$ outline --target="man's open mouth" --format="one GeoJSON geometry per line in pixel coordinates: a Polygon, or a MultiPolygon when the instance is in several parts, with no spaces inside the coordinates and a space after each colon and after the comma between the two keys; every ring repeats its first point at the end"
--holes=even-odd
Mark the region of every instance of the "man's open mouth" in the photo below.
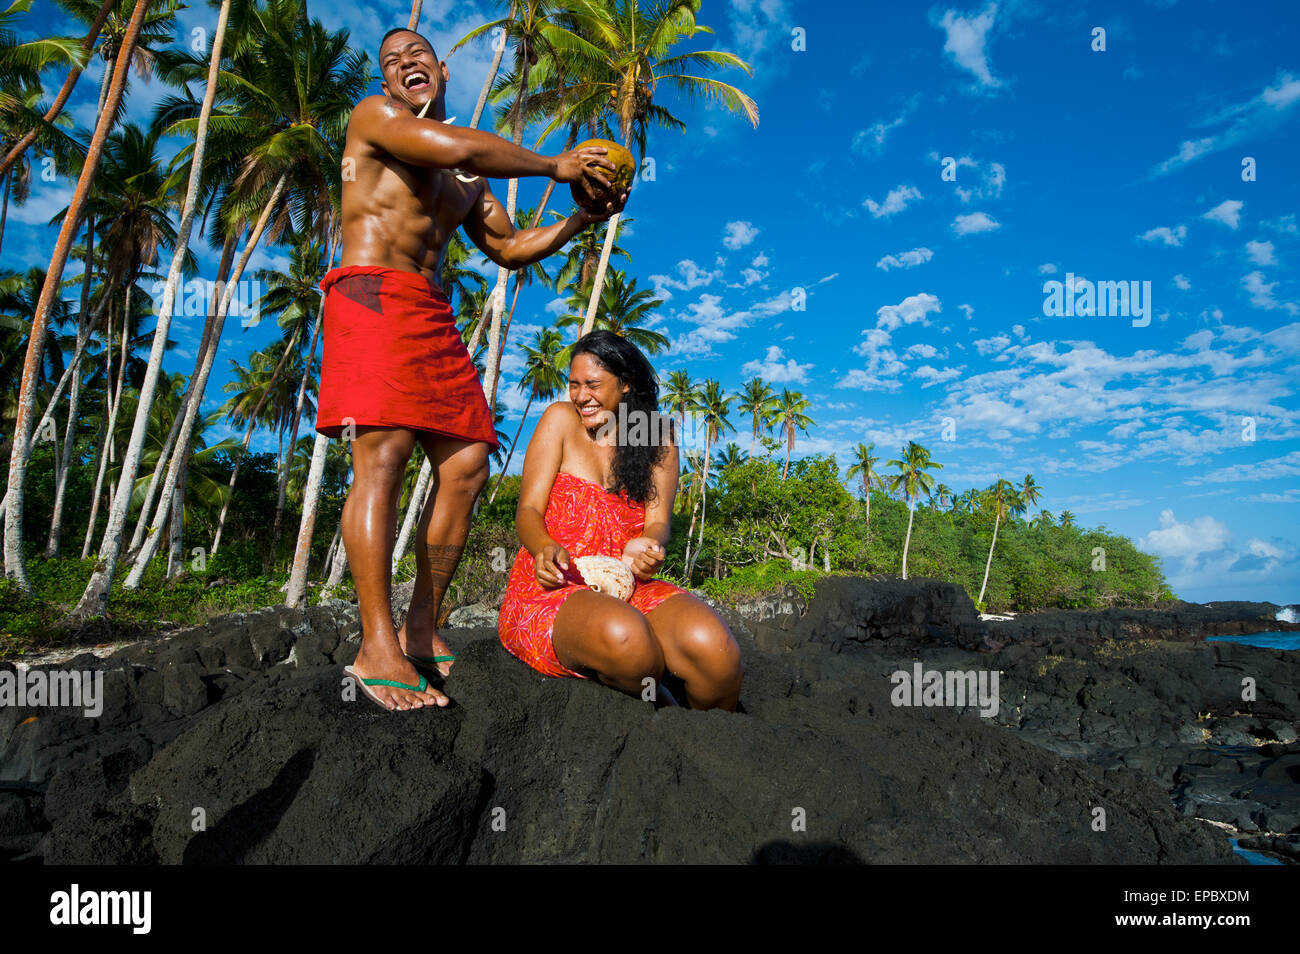
{"type": "Polygon", "coordinates": [[[413,92],[423,90],[429,88],[429,75],[423,72],[415,71],[408,75],[403,82],[404,88],[413,92]]]}

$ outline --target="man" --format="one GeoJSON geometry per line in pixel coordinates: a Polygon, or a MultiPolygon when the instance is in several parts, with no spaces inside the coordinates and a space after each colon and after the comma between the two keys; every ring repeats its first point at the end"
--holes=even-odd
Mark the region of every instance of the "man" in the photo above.
{"type": "Polygon", "coordinates": [[[371,700],[391,710],[449,703],[416,669],[414,660],[447,674],[453,656],[435,630],[440,605],[465,545],[474,500],[487,479],[489,452],[496,447],[494,420],[438,279],[446,243],[459,226],[490,260],[508,268],[520,268],[553,254],[584,228],[621,210],[628,193],[604,203],[605,213],[580,212],[545,228],[516,230],[483,177],[548,176],[562,183],[577,182],[586,206],[611,183],[599,167],[615,168],[596,147],[548,157],[535,154],[493,134],[445,124],[445,92],[450,70],[421,35],[403,28],[386,34],[378,50],[384,96],[368,96],[353,109],[344,146],[342,206],[342,265],[324,277],[324,348],[316,430],[324,435],[351,439],[354,479],[342,516],[342,535],[360,605],[363,644],[349,673],[371,700]],[[400,488],[407,463],[418,441],[433,466],[434,484],[418,528],[416,584],[402,630],[394,631],[390,601],[390,565],[400,488]]]}

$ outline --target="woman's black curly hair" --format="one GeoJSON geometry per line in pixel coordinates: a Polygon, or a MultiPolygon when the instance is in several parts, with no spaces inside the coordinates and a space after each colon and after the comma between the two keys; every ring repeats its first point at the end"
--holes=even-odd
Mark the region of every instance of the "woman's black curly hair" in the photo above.
{"type": "Polygon", "coordinates": [[[668,439],[674,439],[670,419],[658,413],[659,384],[650,362],[636,346],[624,338],[607,330],[595,330],[580,338],[573,348],[571,360],[581,354],[590,355],[607,371],[630,387],[619,402],[618,419],[630,423],[626,428],[616,426],[617,441],[613,465],[613,493],[625,492],[631,500],[645,504],[654,499],[656,492],[653,480],[653,470],[666,453],[668,439]],[[629,435],[639,437],[633,443],[624,442],[629,435]],[[644,426],[631,424],[639,420],[644,426]]]}

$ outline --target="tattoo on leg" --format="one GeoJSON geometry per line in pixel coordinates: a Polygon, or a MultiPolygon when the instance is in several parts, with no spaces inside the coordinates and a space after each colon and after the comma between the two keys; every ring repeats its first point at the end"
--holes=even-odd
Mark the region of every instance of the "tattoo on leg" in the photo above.
{"type": "Polygon", "coordinates": [[[431,595],[434,619],[437,619],[446,591],[455,573],[464,548],[457,545],[431,545],[425,545],[430,567],[431,595]]]}

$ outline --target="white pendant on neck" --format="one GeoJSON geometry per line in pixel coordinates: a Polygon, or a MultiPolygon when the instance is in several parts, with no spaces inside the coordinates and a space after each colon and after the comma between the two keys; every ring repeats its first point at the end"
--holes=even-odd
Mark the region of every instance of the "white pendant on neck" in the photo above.
{"type": "MultiPolygon", "coordinates": [[[[459,180],[468,183],[476,182],[479,177],[477,176],[467,176],[463,174],[458,170],[454,170],[459,180]]],[[[453,123],[456,117],[451,117],[442,121],[447,124],[453,123]]]]}

